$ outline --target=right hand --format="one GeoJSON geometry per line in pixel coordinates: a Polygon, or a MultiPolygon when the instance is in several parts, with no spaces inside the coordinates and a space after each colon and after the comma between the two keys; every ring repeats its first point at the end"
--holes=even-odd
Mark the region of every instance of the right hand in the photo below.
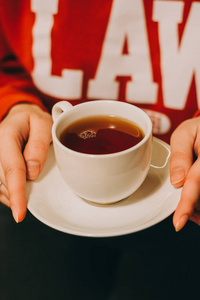
{"type": "Polygon", "coordinates": [[[171,140],[171,150],[170,173],[171,183],[177,188],[183,186],[181,197],[173,217],[173,221],[176,231],[180,230],[184,227],[188,220],[192,221],[199,225],[200,225],[200,167],[199,169],[200,161],[200,117],[196,117],[185,121],[179,125],[172,135],[171,140]],[[196,158],[194,162],[194,154],[196,158]]]}
{"type": "Polygon", "coordinates": [[[38,106],[31,104],[17,104],[11,108],[8,114],[0,124],[0,180],[2,183],[0,187],[0,202],[1,202],[11,208],[15,221],[18,222],[22,221],[25,217],[27,208],[26,191],[26,179],[33,180],[38,177],[44,165],[48,152],[49,146],[52,140],[51,134],[52,120],[50,113],[45,112],[38,106]]]}

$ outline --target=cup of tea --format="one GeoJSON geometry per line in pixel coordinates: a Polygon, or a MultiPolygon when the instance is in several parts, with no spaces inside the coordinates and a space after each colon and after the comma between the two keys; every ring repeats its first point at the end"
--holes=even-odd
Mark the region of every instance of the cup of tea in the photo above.
{"type": "Polygon", "coordinates": [[[52,129],[52,133],[55,156],[58,167],[64,179],[73,192],[82,198],[100,204],[108,204],[117,202],[129,196],[138,189],[148,174],[151,160],[152,144],[152,122],[146,113],[134,105],[123,102],[118,102],[111,100],[95,100],[72,106],[68,101],[61,101],[55,104],[52,110],[52,115],[54,123],[52,129]]]}

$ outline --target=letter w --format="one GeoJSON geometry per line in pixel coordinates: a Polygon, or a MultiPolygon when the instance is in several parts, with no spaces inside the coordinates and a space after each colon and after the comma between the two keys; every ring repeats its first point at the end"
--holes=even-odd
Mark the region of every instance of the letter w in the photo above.
{"type": "Polygon", "coordinates": [[[164,103],[166,107],[177,109],[182,109],[185,107],[188,94],[191,86],[191,82],[194,76],[196,82],[197,96],[199,105],[200,107],[200,3],[194,2],[191,6],[186,25],[185,26],[183,35],[180,43],[179,44],[178,24],[182,23],[182,19],[184,7],[183,2],[177,1],[154,1],[153,20],[158,22],[159,30],[159,36],[161,56],[161,68],[163,80],[163,93],[164,103]]]}

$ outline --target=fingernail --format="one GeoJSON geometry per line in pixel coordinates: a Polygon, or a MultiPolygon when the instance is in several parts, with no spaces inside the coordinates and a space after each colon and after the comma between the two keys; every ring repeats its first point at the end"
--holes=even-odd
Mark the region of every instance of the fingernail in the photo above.
{"type": "Polygon", "coordinates": [[[185,178],[185,170],[183,168],[179,168],[174,170],[173,171],[173,172],[171,176],[171,181],[172,185],[177,186],[183,185],[185,178]]]}
{"type": "Polygon", "coordinates": [[[188,220],[188,216],[187,215],[183,215],[176,224],[175,229],[176,232],[180,231],[185,225],[186,224],[188,220]]]}
{"type": "Polygon", "coordinates": [[[26,165],[27,169],[27,178],[31,180],[33,180],[37,178],[39,174],[40,170],[40,164],[38,162],[34,161],[27,161],[26,165]]]}
{"type": "Polygon", "coordinates": [[[15,206],[12,206],[12,211],[13,217],[16,222],[17,224],[18,222],[18,215],[17,210],[15,206]]]}

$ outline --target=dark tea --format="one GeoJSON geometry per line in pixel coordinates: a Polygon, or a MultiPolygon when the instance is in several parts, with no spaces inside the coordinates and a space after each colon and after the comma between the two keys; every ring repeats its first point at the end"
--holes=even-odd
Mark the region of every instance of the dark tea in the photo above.
{"type": "Polygon", "coordinates": [[[61,143],[68,148],[82,153],[91,154],[109,154],[119,152],[127,149],[137,144],[144,138],[144,134],[140,128],[135,124],[124,119],[111,115],[109,116],[97,116],[89,117],[77,120],[70,124],[61,132],[60,139],[61,143]]]}

